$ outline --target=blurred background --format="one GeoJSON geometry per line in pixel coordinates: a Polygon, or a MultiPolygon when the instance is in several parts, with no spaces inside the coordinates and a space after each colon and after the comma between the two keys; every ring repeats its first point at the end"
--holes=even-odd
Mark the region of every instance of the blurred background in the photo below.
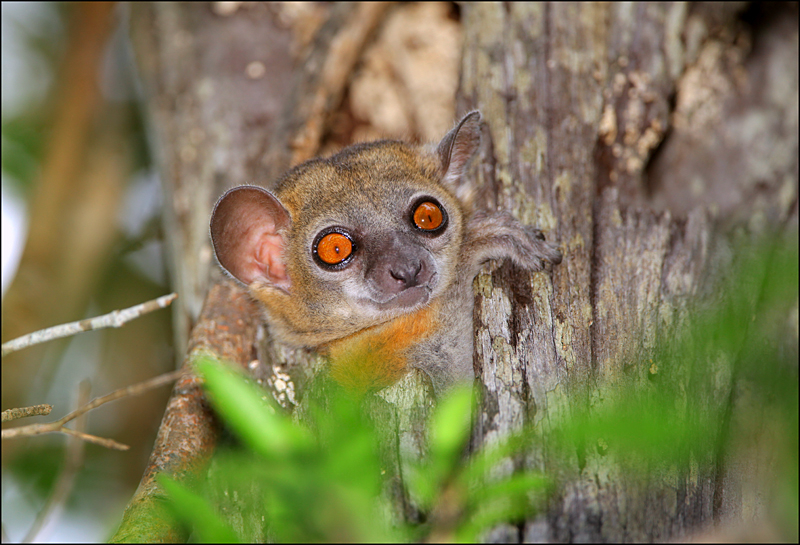
{"type": "MultiPolygon", "coordinates": [[[[161,183],[150,158],[128,33],[125,3],[2,3],[2,178],[3,261],[2,342],[41,329],[126,308],[169,293],[161,210],[163,201],[161,183]]],[[[140,480],[171,389],[164,387],[143,395],[115,401],[89,413],[87,432],[130,445],[130,450],[121,453],[86,443],[74,484],[42,523],[35,518],[44,511],[55,484],[65,475],[67,437],[55,434],[5,441],[2,446],[3,541],[105,541],[118,526],[122,512],[140,480]]],[[[397,5],[384,33],[369,48],[346,93],[346,115],[339,115],[322,153],[330,153],[345,143],[384,136],[432,142],[453,125],[460,59],[461,37],[457,6],[445,2],[397,5]],[[405,97],[396,90],[415,89],[405,97]]],[[[143,316],[119,329],[106,329],[27,348],[2,359],[2,409],[46,403],[54,406],[51,416],[26,419],[11,426],[53,421],[74,410],[80,383],[89,380],[93,398],[172,370],[182,354],[175,353],[173,328],[169,309],[143,316]]],[[[324,20],[326,5],[306,3],[269,3],[253,9],[292,32],[295,55],[302,56],[324,20]]],[[[222,18],[239,4],[222,2],[205,5],[205,9],[222,18]]]]}
{"type": "MultiPolygon", "coordinates": [[[[169,293],[163,255],[160,215],[161,187],[148,155],[140,114],[124,9],[112,3],[2,3],[2,342],[40,329],[125,308],[169,293]]],[[[113,532],[145,466],[170,389],[163,387],[140,396],[122,399],[90,412],[86,432],[131,445],[124,453],[86,443],[72,491],[56,504],[38,534],[29,533],[65,463],[66,436],[58,434],[3,441],[2,468],[3,541],[104,541],[113,532]]],[[[175,368],[169,309],[143,316],[119,329],[106,329],[32,347],[2,358],[2,409],[46,403],[54,406],[51,416],[26,419],[14,425],[53,421],[75,409],[79,384],[88,379],[93,398],[175,368]]]]}

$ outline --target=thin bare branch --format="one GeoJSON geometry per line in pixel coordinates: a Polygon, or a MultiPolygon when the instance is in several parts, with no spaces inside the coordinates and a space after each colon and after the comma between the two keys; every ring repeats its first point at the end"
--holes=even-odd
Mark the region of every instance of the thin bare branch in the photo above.
{"type": "Polygon", "coordinates": [[[68,428],[62,426],[59,431],[83,441],[92,443],[114,450],[126,451],[130,448],[128,445],[114,441],[114,440],[93,435],[68,428]]]}
{"type": "Polygon", "coordinates": [[[187,371],[182,368],[177,370],[157,376],[153,378],[115,391],[95,399],[82,407],[63,417],[57,422],[62,425],[95,408],[106,403],[125,397],[139,395],[162,385],[175,381],[187,371]]]}
{"type": "Polygon", "coordinates": [[[120,327],[124,324],[145,314],[168,306],[177,298],[177,294],[173,293],[123,310],[117,310],[102,316],[64,324],[31,333],[7,342],[2,345],[2,356],[33,345],[83,332],[109,327],[120,327]]]}
{"type": "MultiPolygon", "coordinates": [[[[52,522],[63,506],[74,486],[75,478],[83,463],[84,453],[84,442],[76,438],[68,441],[66,449],[64,466],[58,477],[46,502],[22,542],[28,543],[40,540],[40,533],[48,524],[52,522]]],[[[80,408],[88,402],[91,391],[89,380],[84,380],[80,383],[76,404],[80,408]]],[[[77,434],[83,433],[87,424],[87,417],[76,419],[76,430],[68,430],[77,434]]]]}
{"type": "Polygon", "coordinates": [[[7,439],[51,433],[65,433],[110,448],[125,450],[127,446],[105,439],[77,432],[64,427],[64,425],[93,409],[107,403],[124,397],[138,395],[160,386],[171,382],[177,379],[185,372],[182,368],[131,386],[125,387],[95,399],[56,421],[49,423],[27,425],[2,431],[2,439],[7,439]]]}
{"type": "Polygon", "coordinates": [[[26,417],[47,415],[51,413],[52,409],[52,406],[48,404],[41,404],[33,406],[9,409],[2,412],[2,422],[7,422],[26,417]]]}

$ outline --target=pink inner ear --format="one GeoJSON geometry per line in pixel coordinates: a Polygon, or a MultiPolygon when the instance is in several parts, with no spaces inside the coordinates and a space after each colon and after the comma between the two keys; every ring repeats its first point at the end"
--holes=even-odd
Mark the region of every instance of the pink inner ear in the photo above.
{"type": "Polygon", "coordinates": [[[263,270],[263,275],[273,283],[281,287],[289,288],[289,281],[282,255],[282,236],[275,234],[263,234],[259,245],[256,250],[255,258],[263,270]]]}
{"type": "Polygon", "coordinates": [[[237,279],[248,285],[256,281],[261,281],[273,286],[288,290],[291,284],[284,259],[284,248],[285,240],[282,234],[288,230],[291,222],[288,212],[276,197],[264,189],[256,186],[241,186],[231,190],[222,196],[216,206],[211,219],[211,236],[217,258],[221,266],[237,279]]]}
{"type": "Polygon", "coordinates": [[[244,283],[249,284],[256,280],[261,279],[287,290],[290,284],[283,258],[283,239],[276,231],[275,223],[262,215],[260,222],[247,229],[239,242],[240,250],[244,255],[245,264],[240,271],[240,278],[244,283]]]}

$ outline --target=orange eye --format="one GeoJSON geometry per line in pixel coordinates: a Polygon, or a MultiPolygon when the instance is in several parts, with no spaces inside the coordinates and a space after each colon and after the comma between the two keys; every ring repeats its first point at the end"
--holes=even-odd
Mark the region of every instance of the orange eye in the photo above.
{"type": "Polygon", "coordinates": [[[325,263],[329,265],[336,265],[342,262],[350,256],[353,250],[353,245],[350,239],[344,235],[336,232],[331,232],[320,239],[317,245],[316,250],[318,257],[325,263]]]}
{"type": "Polygon", "coordinates": [[[423,230],[429,231],[437,229],[443,224],[444,218],[441,208],[433,202],[425,201],[418,205],[413,215],[414,224],[419,228],[423,230]]]}

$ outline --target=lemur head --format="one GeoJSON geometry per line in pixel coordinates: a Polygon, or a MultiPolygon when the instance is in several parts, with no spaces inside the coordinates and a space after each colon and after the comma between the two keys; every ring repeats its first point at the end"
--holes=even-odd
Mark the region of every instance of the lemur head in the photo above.
{"type": "Polygon", "coordinates": [[[480,141],[480,114],[472,111],[435,147],[417,146],[395,141],[382,141],[351,146],[330,157],[308,161],[289,171],[279,182],[274,193],[257,186],[242,186],[231,189],[218,200],[211,218],[211,237],[216,257],[225,271],[248,287],[252,296],[265,306],[269,323],[280,339],[297,345],[317,346],[417,310],[444,292],[453,283],[471,203],[471,192],[461,178],[480,141]]]}

